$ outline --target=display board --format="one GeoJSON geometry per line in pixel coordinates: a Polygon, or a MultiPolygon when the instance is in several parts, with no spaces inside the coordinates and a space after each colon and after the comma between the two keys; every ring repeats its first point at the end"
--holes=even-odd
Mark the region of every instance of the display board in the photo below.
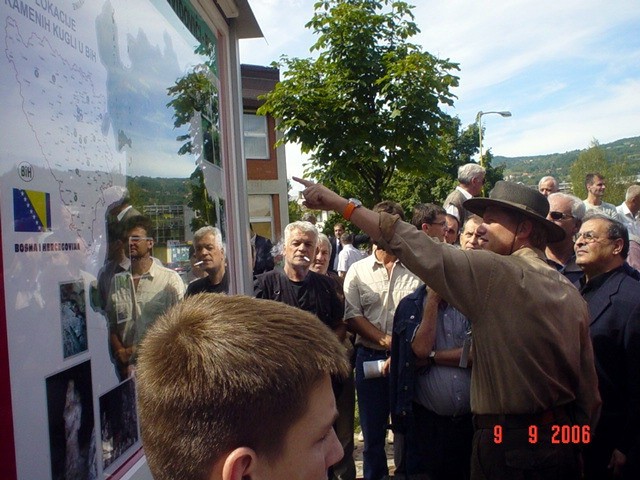
{"type": "MultiPolygon", "coordinates": [[[[18,479],[90,479],[122,477],[141,449],[133,378],[118,379],[109,345],[107,320],[98,290],[98,276],[108,256],[107,211],[128,193],[134,203],[142,198],[136,178],[188,178],[200,173],[216,208],[215,223],[224,228],[225,194],[219,132],[217,38],[187,2],[159,0],[7,0],[0,4],[0,94],[2,125],[0,132],[0,181],[2,257],[5,310],[6,346],[0,349],[8,358],[8,372],[1,377],[9,386],[16,470],[18,479]],[[184,100],[191,87],[169,93],[170,88],[196,79],[205,85],[207,94],[200,112],[173,99],[184,100]]],[[[3,448],[0,477],[9,478],[2,469],[12,465],[10,448],[3,448]]]]}

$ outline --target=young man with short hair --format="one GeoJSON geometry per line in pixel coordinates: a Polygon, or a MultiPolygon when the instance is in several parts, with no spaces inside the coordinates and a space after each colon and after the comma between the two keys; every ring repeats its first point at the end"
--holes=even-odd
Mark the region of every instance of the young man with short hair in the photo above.
{"type": "Polygon", "coordinates": [[[149,466],[155,480],[326,480],[328,468],[342,457],[342,449],[333,429],[337,413],[331,383],[332,378],[344,378],[349,373],[344,351],[338,340],[314,315],[278,302],[259,300],[243,296],[207,295],[202,294],[187,298],[156,322],[145,338],[140,350],[137,374],[137,395],[142,438],[149,466]]]}
{"type": "Polygon", "coordinates": [[[616,220],[620,220],[616,207],[612,204],[602,201],[605,194],[606,186],[605,177],[598,173],[588,173],[585,177],[585,186],[587,190],[587,197],[584,202],[587,211],[594,210],[607,215],[616,220]]]}

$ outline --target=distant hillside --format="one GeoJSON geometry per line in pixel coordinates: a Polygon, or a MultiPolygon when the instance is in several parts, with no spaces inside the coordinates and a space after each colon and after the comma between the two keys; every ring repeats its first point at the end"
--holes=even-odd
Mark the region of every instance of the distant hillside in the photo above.
{"type": "MultiPolygon", "coordinates": [[[[585,149],[537,156],[519,157],[511,157],[495,156],[492,162],[494,166],[505,165],[505,179],[522,182],[529,185],[534,185],[543,175],[552,175],[561,181],[569,181],[569,170],[571,165],[585,149]]],[[[600,145],[607,153],[607,157],[611,162],[627,161],[636,173],[640,173],[640,137],[635,137],[618,140],[607,144],[600,145]]]]}
{"type": "Polygon", "coordinates": [[[190,198],[190,180],[187,178],[156,178],[141,176],[127,178],[127,185],[133,205],[140,207],[147,205],[186,205],[190,198]]]}

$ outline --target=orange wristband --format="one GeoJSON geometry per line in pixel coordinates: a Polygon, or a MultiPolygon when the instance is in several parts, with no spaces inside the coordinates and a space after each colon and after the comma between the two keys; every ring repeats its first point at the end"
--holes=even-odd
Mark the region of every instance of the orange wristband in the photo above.
{"type": "Polygon", "coordinates": [[[357,207],[356,203],[350,202],[349,202],[345,208],[342,215],[345,220],[349,221],[353,213],[357,207]]]}

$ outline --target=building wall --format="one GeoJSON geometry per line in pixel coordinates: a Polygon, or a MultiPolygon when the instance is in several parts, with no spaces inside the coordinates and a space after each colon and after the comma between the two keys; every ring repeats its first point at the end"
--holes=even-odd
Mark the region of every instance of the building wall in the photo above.
{"type": "MultiPolygon", "coordinates": [[[[276,120],[268,115],[267,123],[269,159],[246,158],[247,168],[247,184],[249,196],[268,196],[271,207],[271,215],[270,228],[266,227],[265,218],[253,216],[250,208],[250,219],[254,225],[254,230],[261,235],[266,236],[275,242],[281,238],[284,226],[289,222],[288,213],[288,191],[285,148],[281,145],[276,145],[280,135],[276,128],[276,120]]],[[[251,65],[241,65],[242,84],[243,110],[246,114],[254,114],[262,102],[258,97],[271,91],[279,80],[279,72],[277,68],[251,65]]]]}

